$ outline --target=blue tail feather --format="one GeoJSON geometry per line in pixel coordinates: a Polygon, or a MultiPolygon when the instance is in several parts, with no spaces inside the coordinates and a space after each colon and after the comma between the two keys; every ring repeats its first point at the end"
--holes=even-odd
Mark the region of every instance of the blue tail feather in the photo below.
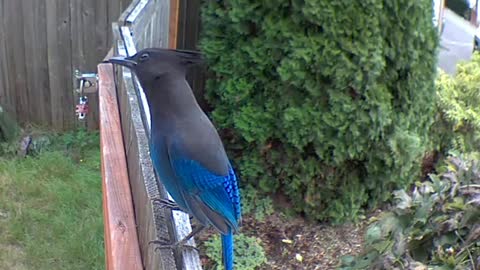
{"type": "Polygon", "coordinates": [[[234,244],[233,235],[234,234],[230,233],[225,235],[223,234],[221,235],[222,243],[222,255],[224,267],[225,270],[233,270],[234,258],[234,244]]]}

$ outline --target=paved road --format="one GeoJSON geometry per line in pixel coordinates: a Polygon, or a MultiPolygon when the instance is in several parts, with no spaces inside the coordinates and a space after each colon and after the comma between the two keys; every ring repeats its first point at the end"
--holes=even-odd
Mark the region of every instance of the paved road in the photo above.
{"type": "Polygon", "coordinates": [[[455,72],[456,65],[459,61],[471,59],[473,46],[473,37],[476,29],[466,21],[448,9],[445,9],[445,27],[441,39],[441,48],[439,54],[439,67],[451,75],[455,72]]]}

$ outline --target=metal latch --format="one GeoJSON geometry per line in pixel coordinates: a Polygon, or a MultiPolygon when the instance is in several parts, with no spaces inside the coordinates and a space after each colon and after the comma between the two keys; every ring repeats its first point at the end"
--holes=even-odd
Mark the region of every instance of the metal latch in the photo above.
{"type": "Polygon", "coordinates": [[[78,97],[78,102],[75,108],[75,111],[77,115],[79,120],[85,120],[87,114],[89,110],[88,103],[88,97],[85,95],[95,93],[97,92],[98,77],[96,73],[82,73],[78,70],[75,70],[73,78],[74,90],[78,97]]]}
{"type": "Polygon", "coordinates": [[[74,90],[79,94],[89,94],[96,93],[97,91],[98,75],[95,73],[82,73],[78,70],[75,70],[74,75],[73,81],[74,85],[74,90]]]}

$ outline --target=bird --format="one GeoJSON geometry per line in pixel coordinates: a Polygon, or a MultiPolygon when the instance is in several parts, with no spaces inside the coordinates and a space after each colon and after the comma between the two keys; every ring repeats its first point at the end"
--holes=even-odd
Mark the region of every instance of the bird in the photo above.
{"type": "Polygon", "coordinates": [[[238,232],[241,222],[241,209],[240,192],[236,174],[227,155],[223,144],[217,130],[206,114],[200,107],[186,78],[187,70],[190,66],[201,64],[205,62],[202,52],[161,48],[146,48],[129,57],[118,56],[110,58],[108,62],[129,68],[137,77],[146,97],[150,110],[151,127],[150,134],[150,154],[153,165],[161,181],[179,208],[190,214],[199,221],[200,226],[184,239],[178,242],[184,244],[191,236],[207,226],[212,226],[220,232],[222,245],[222,259],[225,270],[232,270],[234,266],[234,243],[233,234],[238,232]]]}

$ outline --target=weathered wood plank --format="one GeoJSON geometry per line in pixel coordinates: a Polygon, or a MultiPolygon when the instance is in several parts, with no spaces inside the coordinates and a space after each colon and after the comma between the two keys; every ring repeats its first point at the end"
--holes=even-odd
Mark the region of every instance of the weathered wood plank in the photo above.
{"type": "Polygon", "coordinates": [[[133,88],[131,78],[126,77],[124,95],[125,104],[129,109],[126,118],[129,122],[128,129],[128,141],[129,143],[127,151],[129,158],[129,165],[133,195],[135,199],[137,227],[138,232],[141,237],[140,244],[141,248],[146,269],[175,269],[175,261],[172,250],[166,249],[155,252],[154,246],[148,244],[149,241],[157,239],[167,243],[173,240],[169,235],[169,231],[168,224],[170,223],[166,209],[159,209],[151,203],[151,198],[156,197],[160,197],[160,192],[155,181],[155,176],[152,165],[149,159],[147,137],[144,130],[142,130],[143,123],[141,122],[139,109],[136,103],[137,98],[133,88]]]}
{"type": "Polygon", "coordinates": [[[29,102],[28,95],[26,89],[26,78],[25,55],[24,29],[23,16],[19,16],[17,12],[22,11],[22,5],[21,1],[4,1],[4,19],[5,25],[15,25],[15,27],[5,27],[7,40],[6,44],[7,56],[7,67],[10,86],[10,91],[14,92],[16,103],[15,114],[18,120],[24,123],[26,118],[28,120],[29,112],[28,106],[29,102]]]}
{"type": "MultiPolygon", "coordinates": [[[[8,111],[23,123],[30,122],[41,124],[51,123],[56,129],[70,129],[78,123],[74,113],[75,102],[79,102],[71,90],[73,69],[79,69],[83,72],[92,72],[111,44],[112,36],[109,26],[112,20],[116,20],[120,12],[130,0],[48,0],[42,1],[32,0],[12,1],[0,0],[1,13],[0,42],[0,90],[1,104],[6,106],[8,111]]],[[[167,47],[169,28],[163,26],[168,25],[170,6],[170,0],[136,0],[136,4],[154,5],[154,8],[143,9],[139,6],[133,14],[145,21],[137,20],[136,31],[135,39],[143,44],[138,47],[167,47]]],[[[91,113],[88,118],[90,128],[96,128],[97,120],[97,111],[96,96],[89,96],[91,113]]],[[[130,13],[123,13],[125,18],[133,11],[136,5],[130,5],[130,13]]]]}
{"type": "MultiPolygon", "coordinates": [[[[84,51],[83,37],[84,31],[82,19],[82,1],[70,0],[70,12],[71,52],[71,63],[72,77],[74,71],[78,69],[82,72],[89,72],[92,70],[86,70],[85,58],[84,51]]],[[[74,96],[74,107],[78,102],[78,96],[76,93],[74,96]]],[[[76,119],[74,122],[75,126],[79,126],[81,124],[76,119]]]]}
{"type": "Polygon", "coordinates": [[[6,18],[5,11],[6,13],[5,4],[5,0],[0,0],[0,58],[3,61],[0,61],[0,106],[6,111],[14,118],[16,117],[15,106],[16,102],[16,98],[14,93],[11,89],[11,84],[9,78],[8,66],[7,62],[9,58],[7,48],[7,30],[5,26],[7,25],[5,19],[6,18]]]}
{"type": "MultiPolygon", "coordinates": [[[[79,1],[73,0],[70,5],[71,19],[72,51],[72,70],[78,69],[82,72],[94,72],[96,65],[103,57],[107,50],[106,47],[101,55],[98,51],[98,45],[96,40],[99,38],[95,29],[99,26],[96,25],[96,0],[85,0],[79,1]]],[[[87,127],[90,129],[98,129],[98,95],[92,94],[88,95],[89,103],[89,112],[87,115],[87,127]]],[[[105,31],[103,35],[107,35],[105,31]]]]}
{"type": "MultiPolygon", "coordinates": [[[[133,83],[136,89],[136,98],[132,96],[131,100],[138,100],[138,104],[142,117],[136,121],[142,122],[142,126],[134,129],[145,129],[145,139],[138,138],[136,139],[145,144],[145,149],[148,150],[146,144],[150,128],[150,116],[147,102],[138,80],[132,79],[131,74],[127,76],[128,84],[133,83]]],[[[131,20],[126,26],[120,27],[120,32],[123,40],[125,55],[134,55],[139,48],[137,44],[148,44],[146,40],[139,40],[136,42],[133,40],[139,38],[144,39],[146,35],[132,35],[131,30],[137,24],[137,20],[131,20]]],[[[173,221],[172,228],[172,232],[178,241],[179,240],[186,236],[191,231],[191,227],[188,214],[178,211],[172,211],[173,221]]],[[[185,250],[179,254],[177,262],[177,269],[202,269],[197,251],[185,250]]],[[[151,16],[151,22],[143,23],[140,24],[149,25],[156,23],[155,16],[151,16]]],[[[151,161],[147,154],[145,160],[151,167],[151,161]]],[[[188,244],[194,246],[195,244],[192,238],[188,244]]],[[[162,25],[164,29],[168,23],[168,16],[165,16],[167,24],[162,25]]],[[[127,91],[131,91],[135,90],[133,87],[127,87],[127,91]]],[[[140,19],[142,22],[141,12],[139,14],[136,19],[140,19]]],[[[160,185],[160,191],[164,189],[163,185],[160,185]]],[[[164,40],[168,41],[168,34],[164,40]]],[[[162,1],[162,4],[169,1],[162,1]]],[[[162,237],[162,235],[158,235],[157,237],[162,237]]],[[[162,29],[161,25],[158,29],[162,29]]],[[[155,181],[153,185],[157,185],[155,181]]],[[[159,195],[163,195],[161,191],[159,195]]]]}
{"type": "Polygon", "coordinates": [[[95,37],[95,49],[94,54],[92,51],[92,61],[98,61],[104,56],[106,52],[106,48],[112,47],[112,44],[109,44],[107,38],[105,38],[106,33],[111,32],[111,18],[108,17],[108,10],[107,1],[94,1],[95,26],[91,31],[96,30],[94,31],[95,37]]]}
{"type": "Polygon", "coordinates": [[[137,50],[139,50],[147,47],[151,47],[149,40],[150,38],[148,34],[150,32],[151,24],[155,15],[155,1],[151,0],[147,0],[149,1],[140,2],[139,6],[143,7],[141,10],[137,9],[134,10],[131,15],[127,17],[127,22],[130,30],[133,35],[133,39],[137,50]]]}
{"type": "Polygon", "coordinates": [[[170,31],[169,27],[165,27],[165,25],[169,25],[170,15],[169,17],[171,7],[170,6],[170,1],[165,1],[164,0],[163,5],[159,5],[158,10],[159,14],[157,22],[159,26],[163,26],[158,28],[157,39],[157,43],[162,47],[169,47],[169,31],[170,31]]]}
{"type": "MultiPolygon", "coordinates": [[[[179,31],[177,44],[178,48],[185,49],[195,50],[198,43],[201,24],[201,18],[200,14],[201,8],[199,1],[180,0],[180,13],[178,22],[179,24],[179,31]]],[[[206,102],[204,98],[205,90],[205,75],[204,67],[192,67],[187,74],[187,79],[193,90],[196,98],[200,106],[204,109],[206,108],[206,102]]]]}
{"type": "MultiPolygon", "coordinates": [[[[104,29],[96,31],[100,26],[106,24],[106,20],[104,21],[106,17],[106,10],[96,10],[97,3],[105,1],[89,0],[82,0],[82,17],[83,29],[82,37],[84,46],[85,65],[82,71],[89,72],[95,70],[95,66],[103,57],[106,52],[106,46],[103,51],[103,53],[100,47],[103,42],[101,41],[106,39],[102,36],[106,35],[106,28],[100,27],[104,29]],[[104,11],[103,15],[98,13],[104,11]]],[[[93,108],[87,115],[87,124],[89,129],[98,129],[98,108],[98,96],[94,94],[89,96],[89,108],[93,108]]]]}
{"type": "Polygon", "coordinates": [[[103,190],[103,199],[105,227],[106,263],[108,270],[138,270],[143,269],[140,253],[134,217],[134,212],[130,186],[128,176],[126,159],[124,148],[122,132],[114,79],[112,64],[98,64],[99,84],[100,108],[101,120],[100,131],[101,139],[103,190]]]}
{"type": "Polygon", "coordinates": [[[71,79],[72,75],[72,56],[70,36],[70,0],[46,0],[47,37],[48,51],[48,59],[50,90],[50,108],[53,127],[58,130],[64,130],[73,128],[75,119],[74,106],[74,98],[71,79]],[[66,107],[70,104],[70,107],[66,107]]]}
{"type": "Polygon", "coordinates": [[[107,16],[109,19],[107,35],[107,44],[112,45],[113,43],[113,33],[111,30],[111,26],[112,22],[115,22],[119,20],[119,18],[126,6],[132,2],[131,0],[108,0],[106,1],[107,5],[107,16]]]}
{"type": "Polygon", "coordinates": [[[178,37],[179,31],[179,19],[180,5],[179,0],[170,0],[170,4],[169,29],[169,47],[172,48],[177,48],[178,37]]]}
{"type": "Polygon", "coordinates": [[[76,1],[74,0],[70,2],[71,25],[72,51],[72,69],[86,68],[86,61],[84,40],[83,36],[90,33],[88,29],[84,29],[83,19],[84,15],[83,14],[88,11],[83,11],[82,2],[84,1],[76,1]]]}
{"type": "Polygon", "coordinates": [[[153,1],[147,0],[139,0],[135,5],[131,11],[128,15],[125,20],[126,24],[128,24],[132,23],[136,20],[137,20],[140,14],[143,13],[148,12],[148,9],[152,8],[146,6],[153,4],[153,1]]]}
{"type": "Polygon", "coordinates": [[[29,11],[33,13],[34,23],[34,28],[33,43],[35,47],[32,53],[34,57],[33,64],[33,74],[34,80],[32,92],[35,99],[35,104],[43,104],[38,106],[39,118],[39,123],[50,126],[52,125],[50,109],[48,105],[50,102],[50,91],[48,58],[47,39],[47,34],[46,5],[45,1],[32,0],[33,2],[33,11],[29,11]]]}
{"type": "MultiPolygon", "coordinates": [[[[178,48],[177,46],[179,31],[179,24],[180,4],[179,0],[170,0],[169,28],[168,43],[170,48],[174,49],[178,48]]],[[[176,233],[177,239],[183,239],[191,232],[192,228],[187,214],[177,211],[172,211],[174,215],[174,219],[176,228],[176,233]]],[[[182,269],[202,269],[201,264],[198,253],[197,251],[185,249],[181,253],[183,261],[182,269]]],[[[188,241],[189,245],[195,246],[194,237],[188,241]]]]}
{"type": "Polygon", "coordinates": [[[24,23],[24,34],[23,38],[25,43],[25,48],[24,52],[25,56],[26,78],[26,94],[28,97],[29,103],[27,114],[28,112],[28,118],[33,120],[35,122],[41,122],[40,114],[39,111],[41,103],[35,104],[38,100],[36,96],[35,89],[35,83],[34,70],[36,66],[36,58],[34,54],[35,49],[36,45],[34,38],[35,32],[35,17],[34,4],[33,0],[25,0],[19,2],[22,2],[22,15],[24,23]]]}
{"type": "Polygon", "coordinates": [[[119,17],[118,22],[120,27],[128,24],[127,22],[127,18],[141,1],[144,1],[142,0],[132,0],[132,1],[124,10],[119,17]]]}
{"type": "MultiPolygon", "coordinates": [[[[191,232],[191,227],[189,215],[180,211],[172,211],[174,232],[177,240],[181,240],[191,232]]],[[[185,249],[178,255],[180,259],[176,262],[183,264],[179,267],[190,269],[201,269],[201,265],[198,253],[194,250],[185,249]]],[[[150,117],[149,108],[143,90],[136,79],[135,82],[137,89],[137,94],[139,98],[140,107],[143,111],[144,124],[148,135],[150,131],[150,117]]],[[[137,49],[132,39],[132,36],[129,32],[130,27],[121,27],[122,34],[128,55],[133,55],[137,49]]],[[[192,246],[195,246],[195,242],[193,238],[187,243],[192,246]]],[[[132,25],[136,24],[133,20],[132,25]]]]}
{"type": "MultiPolygon", "coordinates": [[[[158,187],[149,155],[148,140],[141,115],[137,94],[134,87],[131,71],[125,68],[119,68],[118,94],[120,101],[120,109],[122,116],[122,124],[129,166],[128,167],[133,196],[135,203],[135,209],[140,246],[143,257],[144,266],[146,270],[161,269],[165,270],[172,269],[177,269],[175,260],[172,250],[165,249],[155,252],[154,246],[148,245],[149,241],[156,239],[168,242],[173,240],[170,236],[170,230],[171,219],[169,211],[152,204],[151,198],[165,197],[166,192],[158,187]]],[[[123,56],[127,55],[124,44],[119,44],[117,54],[123,56]]],[[[121,39],[120,28],[114,28],[115,36],[121,39]]],[[[129,31],[125,33],[131,37],[129,31]]]]}

